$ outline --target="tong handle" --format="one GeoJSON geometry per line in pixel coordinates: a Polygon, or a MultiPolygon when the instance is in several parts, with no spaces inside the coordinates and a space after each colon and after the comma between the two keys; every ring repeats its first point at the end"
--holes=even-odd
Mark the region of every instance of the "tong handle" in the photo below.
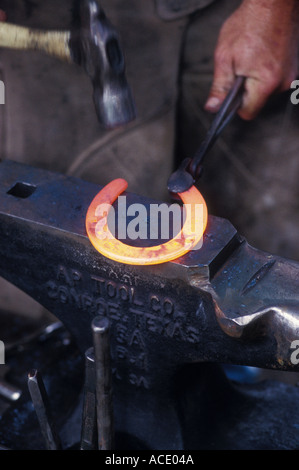
{"type": "Polygon", "coordinates": [[[239,76],[235,79],[235,83],[223,102],[220,109],[216,115],[206,136],[193,158],[185,158],[181,163],[179,167],[170,177],[168,181],[168,190],[173,194],[181,193],[188,190],[194,184],[201,173],[203,159],[222,131],[231,120],[241,105],[245,80],[245,77],[239,76]]]}
{"type": "Polygon", "coordinates": [[[227,95],[213,121],[208,133],[190,162],[189,171],[195,180],[198,176],[200,171],[200,166],[206,154],[215,142],[219,135],[234,116],[242,103],[243,90],[244,90],[245,77],[241,76],[238,76],[235,81],[233,86],[227,95]]]}

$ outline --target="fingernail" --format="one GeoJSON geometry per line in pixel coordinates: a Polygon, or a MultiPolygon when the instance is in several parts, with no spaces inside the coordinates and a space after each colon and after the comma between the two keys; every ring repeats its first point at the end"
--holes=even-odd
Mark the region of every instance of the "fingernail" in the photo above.
{"type": "Polygon", "coordinates": [[[220,99],[216,97],[210,97],[207,101],[205,105],[205,108],[212,111],[218,109],[220,104],[220,99]]]}

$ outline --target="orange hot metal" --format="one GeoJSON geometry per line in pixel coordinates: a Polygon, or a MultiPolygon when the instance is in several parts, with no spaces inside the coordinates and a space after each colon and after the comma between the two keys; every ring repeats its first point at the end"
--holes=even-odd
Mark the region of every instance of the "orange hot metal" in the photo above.
{"type": "Polygon", "coordinates": [[[186,216],[184,224],[180,232],[172,239],[163,244],[150,247],[135,247],[127,245],[114,237],[109,229],[107,220],[109,211],[113,203],[122,192],[126,190],[128,185],[126,181],[122,179],[115,179],[107,185],[96,195],[88,209],[86,217],[86,229],[89,238],[95,249],[108,258],[125,264],[142,265],[149,265],[158,264],[170,261],[179,257],[185,254],[194,248],[201,239],[207,224],[208,215],[206,203],[198,190],[193,186],[188,190],[179,194],[184,204],[186,212],[186,216]],[[195,210],[195,205],[202,205],[202,211],[195,210]],[[200,230],[194,233],[194,227],[200,227],[200,230]]]}

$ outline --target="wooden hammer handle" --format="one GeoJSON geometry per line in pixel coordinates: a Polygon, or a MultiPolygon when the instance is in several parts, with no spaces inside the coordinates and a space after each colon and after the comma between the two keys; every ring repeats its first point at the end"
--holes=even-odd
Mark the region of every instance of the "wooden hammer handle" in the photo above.
{"type": "Polygon", "coordinates": [[[28,50],[37,50],[45,52],[48,54],[65,61],[72,62],[72,60],[69,46],[70,32],[68,31],[46,31],[30,29],[25,27],[0,22],[0,47],[28,50]]]}

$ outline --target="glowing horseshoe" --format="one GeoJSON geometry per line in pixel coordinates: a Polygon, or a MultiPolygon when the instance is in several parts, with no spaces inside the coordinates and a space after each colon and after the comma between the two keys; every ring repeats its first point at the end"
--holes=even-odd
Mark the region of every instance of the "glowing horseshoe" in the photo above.
{"type": "Polygon", "coordinates": [[[193,186],[188,190],[179,194],[184,204],[186,212],[186,216],[184,224],[180,232],[172,239],[163,244],[150,247],[135,247],[127,245],[114,237],[109,229],[107,221],[109,210],[114,202],[122,192],[126,190],[128,185],[126,181],[122,179],[115,179],[107,185],[95,196],[88,209],[86,217],[86,230],[89,238],[95,249],[108,258],[125,264],[142,265],[149,265],[158,264],[170,261],[179,257],[185,254],[195,247],[201,239],[207,224],[208,215],[206,203],[198,190],[193,186]],[[195,210],[199,207],[203,207],[201,211],[195,210]],[[201,228],[195,232],[194,227],[201,228]]]}

